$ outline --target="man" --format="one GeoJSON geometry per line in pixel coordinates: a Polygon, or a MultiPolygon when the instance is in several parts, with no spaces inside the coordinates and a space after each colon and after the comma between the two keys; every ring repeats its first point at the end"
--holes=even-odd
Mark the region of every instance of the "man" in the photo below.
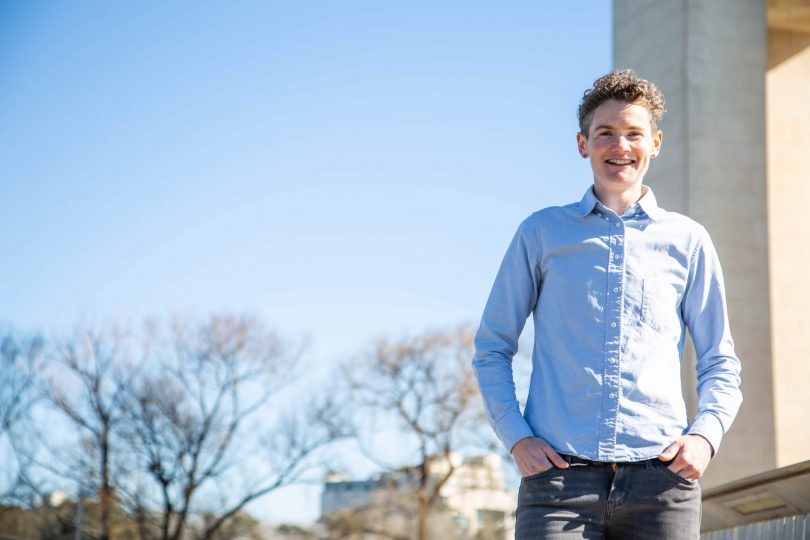
{"type": "Polygon", "coordinates": [[[662,133],[657,127],[664,112],[664,97],[653,84],[628,71],[615,71],[596,80],[580,102],[577,142],[581,156],[590,160],[594,181],[580,202],[538,211],[521,223],[502,262],[479,327],[473,364],[489,420],[501,441],[510,450],[522,475],[516,515],[516,539],[561,538],[671,539],[699,537],[701,478],[740,406],[740,366],[730,334],[721,268],[709,235],[702,226],[685,216],[659,208],[651,189],[642,183],[649,166],[661,149],[662,133]],[[527,315],[533,314],[535,334],[530,388],[524,413],[519,412],[511,365],[527,315]],[[681,390],[680,365],[687,327],[696,346],[698,412],[689,424],[681,390]]]}

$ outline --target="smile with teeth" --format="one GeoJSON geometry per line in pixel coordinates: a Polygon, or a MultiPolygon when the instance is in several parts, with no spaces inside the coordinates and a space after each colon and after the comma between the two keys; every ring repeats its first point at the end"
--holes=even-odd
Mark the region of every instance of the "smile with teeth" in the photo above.
{"type": "Polygon", "coordinates": [[[614,165],[628,165],[633,163],[635,161],[628,159],[609,159],[608,158],[607,163],[614,165]]]}

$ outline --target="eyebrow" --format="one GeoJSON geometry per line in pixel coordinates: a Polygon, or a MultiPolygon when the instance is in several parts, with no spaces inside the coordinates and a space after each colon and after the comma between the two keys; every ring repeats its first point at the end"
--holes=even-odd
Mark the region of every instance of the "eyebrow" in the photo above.
{"type": "MultiPolygon", "coordinates": [[[[593,128],[592,127],[593,131],[596,131],[602,129],[615,129],[614,126],[606,125],[600,125],[593,128]]],[[[626,129],[633,130],[642,130],[645,128],[638,126],[630,126],[626,129]]]]}

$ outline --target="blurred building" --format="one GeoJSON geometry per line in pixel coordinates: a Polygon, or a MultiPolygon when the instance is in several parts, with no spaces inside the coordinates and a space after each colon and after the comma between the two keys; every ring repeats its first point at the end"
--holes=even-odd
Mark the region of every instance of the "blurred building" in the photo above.
{"type": "MultiPolygon", "coordinates": [[[[448,460],[439,458],[428,463],[428,491],[450,473],[449,477],[439,490],[439,496],[428,518],[429,538],[449,539],[501,540],[514,537],[514,512],[516,505],[516,494],[507,485],[502,461],[498,455],[492,454],[467,459],[454,454],[448,460]]],[[[322,522],[330,522],[336,527],[343,527],[346,533],[362,536],[363,530],[370,534],[375,530],[397,533],[407,537],[415,537],[418,503],[420,471],[412,467],[375,475],[367,480],[357,481],[334,475],[327,478],[322,496],[322,522]]]]}

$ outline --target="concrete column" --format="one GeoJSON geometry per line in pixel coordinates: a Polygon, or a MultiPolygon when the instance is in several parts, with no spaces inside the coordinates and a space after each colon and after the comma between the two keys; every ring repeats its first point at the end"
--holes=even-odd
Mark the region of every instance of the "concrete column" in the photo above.
{"type": "MultiPolygon", "coordinates": [[[[705,488],[778,466],[776,444],[776,414],[772,363],[766,162],[765,76],[767,65],[766,7],[763,0],[614,0],[614,67],[631,69],[656,83],[667,97],[668,110],[661,127],[664,134],[662,153],[653,163],[646,179],[664,208],[684,213],[702,223],[712,235],[723,265],[732,332],[743,367],[744,405],[702,483],[705,488]]],[[[695,407],[694,356],[690,345],[683,372],[687,400],[693,412],[695,407]]]]}
{"type": "Polygon", "coordinates": [[[768,69],[766,80],[767,110],[767,160],[769,224],[773,361],[777,466],[783,466],[810,458],[810,347],[810,215],[810,111],[807,104],[810,85],[810,6],[804,8],[804,18],[794,11],[793,16],[774,16],[769,6],[768,69]]]}

